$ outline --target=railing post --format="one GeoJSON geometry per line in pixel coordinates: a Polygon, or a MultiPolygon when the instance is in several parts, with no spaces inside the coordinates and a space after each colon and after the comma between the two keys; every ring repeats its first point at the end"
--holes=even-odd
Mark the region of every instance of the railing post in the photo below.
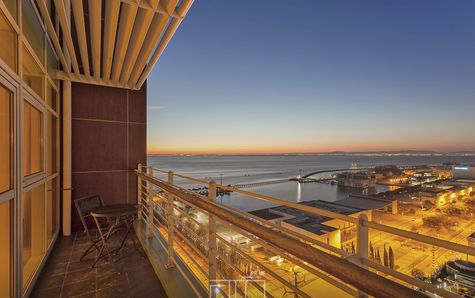
{"type": "MultiPolygon", "coordinates": [[[[208,237],[208,265],[209,265],[208,269],[209,297],[216,298],[216,291],[215,293],[216,285],[216,226],[216,222],[215,217],[208,213],[209,218],[208,229],[209,230],[208,237]]],[[[214,180],[209,181],[208,194],[208,200],[212,202],[216,202],[216,184],[214,180]]]]}
{"type": "MultiPolygon", "coordinates": [[[[138,219],[141,220],[142,218],[142,207],[143,209],[142,200],[142,194],[141,190],[142,186],[142,180],[139,175],[138,177],[137,175],[137,195],[138,211],[139,209],[138,215],[138,219]]],[[[137,171],[140,173],[142,173],[142,165],[140,162],[137,166],[137,171]]]]}
{"type": "MultiPolygon", "coordinates": [[[[168,204],[167,202],[168,224],[168,256],[166,268],[171,268],[175,266],[174,261],[174,221],[175,217],[174,212],[174,199],[172,194],[168,192],[167,196],[168,204]]],[[[173,185],[174,181],[174,175],[172,171],[168,171],[168,183],[173,185]]]]}
{"type": "MultiPolygon", "coordinates": [[[[146,233],[146,237],[150,239],[153,235],[152,229],[153,227],[153,222],[154,214],[153,209],[154,211],[153,204],[153,190],[152,183],[148,181],[146,183],[147,193],[148,211],[148,215],[146,233]]],[[[147,168],[147,175],[153,177],[153,169],[151,166],[147,168]]]]}
{"type": "MultiPolygon", "coordinates": [[[[368,236],[368,225],[367,227],[368,218],[366,214],[361,214],[358,216],[357,233],[357,263],[361,266],[363,259],[368,258],[369,249],[368,246],[369,237],[368,236]]],[[[358,297],[363,298],[368,296],[367,294],[359,290],[358,291],[358,297]]]]}

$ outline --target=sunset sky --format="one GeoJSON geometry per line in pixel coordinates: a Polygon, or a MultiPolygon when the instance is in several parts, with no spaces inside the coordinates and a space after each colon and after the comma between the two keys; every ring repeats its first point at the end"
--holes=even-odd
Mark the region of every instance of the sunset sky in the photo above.
{"type": "Polygon", "coordinates": [[[475,150],[475,0],[444,1],[430,0],[316,1],[277,1],[197,0],[148,79],[148,153],[267,153],[422,149],[442,151],[475,150]]]}

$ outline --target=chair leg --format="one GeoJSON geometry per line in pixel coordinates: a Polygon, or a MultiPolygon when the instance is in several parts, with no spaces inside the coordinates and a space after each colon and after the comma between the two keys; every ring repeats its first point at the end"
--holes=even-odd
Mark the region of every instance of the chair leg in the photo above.
{"type": "Polygon", "coordinates": [[[83,261],[84,258],[91,253],[95,251],[99,251],[100,250],[97,244],[100,240],[101,239],[97,239],[93,241],[91,242],[93,242],[82,255],[79,260],[79,261],[83,261]],[[94,250],[92,249],[93,247],[94,249],[94,250]]]}
{"type": "Polygon", "coordinates": [[[83,261],[84,258],[91,252],[93,251],[91,250],[94,246],[95,248],[95,243],[94,243],[90,245],[87,249],[81,256],[79,260],[80,262],[83,261]]]}

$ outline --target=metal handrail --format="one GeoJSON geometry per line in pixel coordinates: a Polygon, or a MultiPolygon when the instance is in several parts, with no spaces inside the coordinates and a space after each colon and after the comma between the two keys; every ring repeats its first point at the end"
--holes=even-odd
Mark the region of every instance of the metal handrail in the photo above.
{"type": "Polygon", "coordinates": [[[272,229],[258,224],[242,216],[239,216],[209,201],[206,201],[192,193],[186,192],[182,190],[174,185],[136,170],[136,174],[142,179],[151,183],[161,188],[165,191],[190,203],[220,219],[248,232],[302,260],[354,287],[370,295],[380,297],[426,297],[422,293],[411,289],[376,274],[349,261],[327,253],[322,251],[282,233],[275,233],[272,229]]]}
{"type": "MultiPolygon", "coordinates": [[[[367,221],[367,226],[373,229],[421,242],[436,246],[441,247],[459,252],[473,256],[475,256],[475,248],[468,246],[429,236],[381,224],[371,221],[367,221]]],[[[260,194],[249,192],[224,185],[216,184],[216,187],[236,193],[242,194],[250,197],[277,204],[286,206],[316,215],[325,216],[334,219],[338,219],[356,224],[358,223],[358,218],[353,217],[332,212],[325,210],[296,203],[260,194]]],[[[207,181],[171,172],[153,168],[154,171],[165,173],[171,173],[175,176],[197,182],[204,184],[209,184],[209,181],[207,181]]]]}

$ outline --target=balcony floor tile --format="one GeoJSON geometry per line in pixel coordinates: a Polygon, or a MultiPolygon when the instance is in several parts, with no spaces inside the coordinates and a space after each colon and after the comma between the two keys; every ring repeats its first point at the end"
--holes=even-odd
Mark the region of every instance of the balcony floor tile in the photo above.
{"type": "MultiPolygon", "coordinates": [[[[130,240],[126,241],[126,246],[112,262],[101,260],[96,268],[91,268],[95,255],[88,256],[80,263],[79,258],[87,246],[87,241],[82,233],[67,237],[60,237],[57,241],[49,258],[32,292],[31,297],[36,298],[46,297],[50,298],[61,297],[90,297],[94,298],[103,297],[139,297],[143,298],[152,297],[167,297],[161,284],[148,260],[143,252],[138,252],[130,240]]],[[[111,247],[118,244],[118,239],[111,239],[111,247]]]]}

